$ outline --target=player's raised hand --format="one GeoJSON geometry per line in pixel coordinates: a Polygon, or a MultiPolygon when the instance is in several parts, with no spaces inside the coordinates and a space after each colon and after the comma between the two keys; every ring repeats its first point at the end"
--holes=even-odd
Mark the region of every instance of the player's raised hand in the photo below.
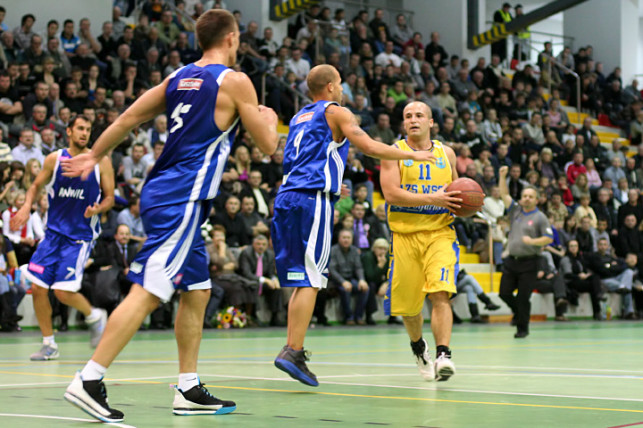
{"type": "Polygon", "coordinates": [[[505,177],[505,179],[508,173],[509,169],[509,167],[508,166],[501,166],[499,170],[499,177],[505,177]]]}
{"type": "Polygon", "coordinates": [[[444,187],[436,192],[426,195],[429,199],[429,204],[440,207],[446,208],[453,211],[460,208],[461,198],[457,197],[462,191],[452,191],[446,192],[444,187]]]}
{"type": "Polygon", "coordinates": [[[21,230],[30,218],[30,206],[24,204],[18,211],[10,220],[10,229],[13,231],[21,230]]]}
{"type": "Polygon", "coordinates": [[[94,203],[92,206],[88,206],[85,211],[84,216],[86,218],[91,218],[91,217],[100,213],[100,208],[98,203],[94,203]]]}
{"type": "Polygon", "coordinates": [[[61,159],[61,164],[63,171],[63,175],[67,177],[76,177],[80,176],[85,181],[92,172],[98,162],[92,154],[93,153],[84,153],[70,158],[61,159]]]}
{"type": "Polygon", "coordinates": [[[432,152],[428,151],[417,151],[412,153],[413,157],[412,159],[416,161],[423,162],[428,162],[435,163],[436,159],[436,157],[432,152]]]}
{"type": "Polygon", "coordinates": [[[277,115],[272,108],[267,107],[263,105],[259,105],[259,113],[264,120],[268,125],[272,125],[276,126],[278,122],[278,117],[277,115]]]}

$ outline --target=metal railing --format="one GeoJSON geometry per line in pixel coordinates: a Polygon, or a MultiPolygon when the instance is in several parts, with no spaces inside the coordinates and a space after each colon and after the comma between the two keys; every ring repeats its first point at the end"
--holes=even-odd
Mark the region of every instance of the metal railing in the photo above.
{"type": "Polygon", "coordinates": [[[294,95],[294,109],[295,113],[299,111],[300,100],[307,104],[312,103],[312,100],[307,96],[301,92],[291,87],[279,78],[274,74],[269,72],[263,72],[261,80],[261,92],[262,104],[265,105],[266,99],[266,78],[269,76],[273,77],[273,81],[277,83],[293,95],[294,95]]]}
{"type": "Polygon", "coordinates": [[[561,63],[554,57],[548,54],[539,51],[531,45],[527,45],[531,50],[535,50],[539,55],[543,55],[547,58],[548,74],[548,91],[551,95],[552,75],[552,64],[556,64],[556,66],[567,72],[573,76],[576,81],[576,86],[577,90],[576,97],[576,109],[580,116],[581,110],[581,79],[579,75],[573,70],[561,63]]]}

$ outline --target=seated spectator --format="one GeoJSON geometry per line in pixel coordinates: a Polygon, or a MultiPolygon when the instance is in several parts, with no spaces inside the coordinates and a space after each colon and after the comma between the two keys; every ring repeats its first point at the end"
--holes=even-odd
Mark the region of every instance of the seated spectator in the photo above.
{"type": "Polygon", "coordinates": [[[20,283],[20,272],[18,269],[18,264],[12,243],[4,236],[0,235],[0,331],[8,332],[15,331],[22,331],[18,323],[23,317],[17,314],[17,308],[24,297],[26,292],[20,283]]]}
{"type": "Polygon", "coordinates": [[[641,189],[643,186],[643,169],[636,168],[636,160],[632,157],[628,157],[625,166],[624,170],[628,183],[628,187],[632,189],[641,189]]]}
{"type": "MultiPolygon", "coordinates": [[[[586,259],[588,264],[588,268],[601,279],[603,285],[611,292],[616,292],[622,295],[622,311],[624,319],[635,319],[632,297],[632,284],[634,272],[626,262],[622,259],[615,258],[607,252],[608,248],[608,241],[602,238],[598,243],[598,252],[587,254],[586,259]]],[[[636,255],[628,255],[631,261],[636,255]]]]}
{"type": "Polygon", "coordinates": [[[354,223],[352,227],[354,238],[352,243],[358,250],[363,251],[370,249],[370,242],[369,240],[371,227],[370,221],[365,217],[366,213],[366,210],[363,204],[364,203],[356,202],[351,209],[351,213],[354,219],[354,223]]]}
{"type": "Polygon", "coordinates": [[[139,243],[144,242],[146,238],[142,219],[140,216],[140,200],[138,196],[132,196],[129,200],[128,207],[120,212],[117,217],[117,223],[126,225],[129,227],[131,235],[130,239],[139,243]]]}
{"type": "Polygon", "coordinates": [[[14,193],[9,200],[11,206],[2,213],[3,231],[3,235],[10,240],[13,245],[19,265],[27,264],[35,250],[36,242],[34,238],[33,227],[33,222],[30,217],[24,226],[19,230],[13,231],[10,227],[10,221],[24,204],[26,198],[23,190],[14,193]]]}
{"type": "Polygon", "coordinates": [[[643,237],[639,229],[636,216],[633,214],[627,214],[625,217],[623,226],[618,230],[618,235],[615,236],[613,240],[616,255],[624,259],[628,253],[641,254],[643,251],[643,237]]]}
{"type": "Polygon", "coordinates": [[[243,196],[241,200],[241,210],[239,214],[243,221],[246,227],[246,233],[248,236],[248,241],[252,241],[253,238],[261,234],[265,236],[269,234],[269,229],[263,218],[255,209],[255,204],[254,199],[250,196],[243,196]]]}
{"type": "Polygon", "coordinates": [[[145,151],[143,144],[137,143],[132,148],[132,154],[123,158],[123,178],[132,191],[139,194],[142,186],[149,171],[149,166],[145,160],[143,159],[145,151]]]}
{"type": "Polygon", "coordinates": [[[154,126],[148,130],[148,139],[153,142],[159,140],[165,143],[169,135],[167,123],[167,115],[161,114],[154,119],[154,126]]]}
{"type": "Polygon", "coordinates": [[[239,214],[240,206],[240,200],[235,196],[229,196],[225,203],[225,210],[216,214],[211,220],[212,224],[223,226],[226,234],[226,242],[229,247],[241,247],[249,244],[250,242],[246,229],[245,223],[239,214]]]}
{"type": "Polygon", "coordinates": [[[597,227],[597,219],[596,215],[594,211],[590,205],[590,196],[587,194],[583,194],[580,198],[580,204],[576,208],[574,214],[577,219],[582,223],[582,219],[586,218],[586,217],[590,219],[590,225],[593,229],[597,227]]]}
{"type": "Polygon", "coordinates": [[[560,264],[560,271],[565,281],[568,291],[569,303],[575,306],[578,305],[578,293],[589,292],[591,300],[594,320],[602,321],[600,302],[603,296],[600,279],[598,275],[589,271],[586,260],[580,255],[578,241],[572,239],[567,244],[567,251],[560,264]]]}
{"type": "Polygon", "coordinates": [[[595,165],[594,159],[589,158],[585,160],[585,164],[587,171],[586,175],[588,180],[588,186],[590,191],[594,191],[602,186],[602,181],[598,172],[595,165]]]}
{"type": "Polygon", "coordinates": [[[159,158],[162,153],[165,146],[165,143],[160,140],[158,140],[153,143],[151,152],[149,152],[143,156],[142,160],[147,166],[147,173],[149,173],[151,169],[159,158]]]}
{"type": "MultiPolygon", "coordinates": [[[[247,246],[239,255],[239,271],[242,276],[253,283],[258,291],[258,296],[264,296],[269,310],[271,313],[270,326],[279,326],[285,324],[280,319],[281,310],[283,306],[282,292],[277,275],[274,252],[268,248],[268,240],[265,235],[258,235],[253,238],[252,245],[247,246]]],[[[251,305],[247,305],[247,314],[256,318],[251,305]]]]}
{"type": "Polygon", "coordinates": [[[375,210],[375,217],[372,221],[372,223],[370,231],[370,235],[374,241],[380,238],[384,238],[388,242],[391,236],[391,232],[388,225],[386,209],[386,204],[379,204],[375,210]]]}
{"type": "Polygon", "coordinates": [[[552,293],[555,306],[555,321],[569,321],[565,315],[568,303],[566,286],[562,274],[559,273],[551,262],[548,263],[547,258],[541,256],[538,259],[538,269],[534,286],[534,290],[542,294],[548,293],[552,293]]]}
{"type": "Polygon", "coordinates": [[[578,222],[579,226],[576,231],[575,237],[579,244],[579,248],[582,254],[591,253],[598,244],[594,242],[595,230],[591,225],[591,221],[592,221],[590,217],[582,217],[578,222]]]}
{"type": "MultiPolygon", "coordinates": [[[[459,151],[459,153],[456,159],[457,160],[456,164],[456,168],[459,175],[464,175],[466,171],[468,166],[474,164],[474,160],[471,157],[471,149],[467,146],[462,146],[459,151]]],[[[477,173],[477,167],[476,170],[477,173]]]]}
{"type": "Polygon", "coordinates": [[[640,192],[635,189],[630,189],[627,193],[627,202],[623,204],[618,208],[616,220],[616,228],[622,227],[626,216],[631,214],[635,215],[636,219],[636,224],[640,224],[643,219],[643,206],[640,202],[640,192]]]}
{"type": "Polygon", "coordinates": [[[12,156],[15,161],[18,161],[25,165],[29,159],[37,159],[41,165],[44,161],[44,157],[40,149],[37,148],[34,144],[34,133],[31,129],[23,128],[20,134],[19,143],[12,151],[12,156]]]}
{"type": "MultiPolygon", "coordinates": [[[[385,296],[388,285],[388,279],[387,277],[389,264],[388,241],[383,238],[377,238],[373,244],[371,249],[361,254],[361,261],[363,266],[365,279],[369,287],[369,294],[366,306],[366,323],[369,325],[376,325],[373,315],[377,310],[377,305],[376,296],[385,296]]],[[[389,324],[401,322],[394,317],[389,317],[389,324]]]]}
{"type": "MultiPolygon", "coordinates": [[[[622,178],[618,180],[616,189],[614,191],[614,198],[618,204],[623,205],[628,203],[630,191],[628,183],[626,178],[622,178]]],[[[638,192],[638,190],[635,191],[638,192]]]]}
{"type": "Polygon", "coordinates": [[[547,204],[547,208],[546,213],[548,217],[552,216],[555,222],[564,222],[566,218],[569,214],[567,207],[562,203],[562,195],[557,191],[552,193],[550,201],[547,204]]]}
{"type": "Polygon", "coordinates": [[[487,310],[494,311],[500,309],[500,306],[492,302],[490,298],[486,295],[477,280],[463,269],[460,269],[458,273],[457,281],[456,285],[458,293],[466,293],[471,317],[470,322],[473,323],[482,323],[484,322],[479,313],[479,309],[477,303],[477,298],[485,304],[485,309],[487,310]]]}
{"type": "Polygon", "coordinates": [[[351,244],[353,241],[353,233],[349,230],[342,230],[339,235],[338,244],[334,245],[331,250],[329,270],[329,282],[331,286],[339,291],[344,319],[344,324],[349,325],[353,325],[357,324],[362,325],[366,323],[363,317],[369,292],[369,286],[365,279],[364,272],[361,262],[359,252],[357,248],[351,244]],[[356,301],[354,309],[351,309],[351,296],[356,295],[356,301]]]}
{"type": "Polygon", "coordinates": [[[395,140],[395,134],[391,128],[390,123],[390,116],[386,113],[380,113],[377,117],[377,122],[368,129],[368,133],[370,137],[374,139],[379,137],[384,144],[392,145],[395,140]]]}

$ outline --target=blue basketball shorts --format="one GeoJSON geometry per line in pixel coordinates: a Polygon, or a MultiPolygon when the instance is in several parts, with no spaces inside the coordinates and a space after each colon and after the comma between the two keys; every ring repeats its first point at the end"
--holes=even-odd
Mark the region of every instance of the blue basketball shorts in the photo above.
{"type": "Polygon", "coordinates": [[[179,289],[187,291],[211,288],[208,265],[208,260],[204,240],[201,234],[201,226],[206,220],[210,210],[210,201],[195,201],[175,205],[146,208],[140,212],[147,238],[131,265],[127,276],[129,280],[142,286],[146,290],[165,302],[170,300],[175,290],[179,289]]]}
{"type": "Polygon", "coordinates": [[[86,263],[91,253],[94,242],[90,241],[74,240],[66,236],[47,229],[44,239],[40,242],[27,267],[21,270],[28,280],[40,287],[76,292],[80,289],[86,263]]]}
{"type": "Polygon", "coordinates": [[[278,276],[281,287],[303,287],[326,288],[328,280],[328,268],[330,256],[333,224],[334,206],[334,201],[329,194],[318,191],[294,191],[281,192],[276,197],[274,207],[274,217],[271,227],[273,245],[275,253],[278,276]]]}

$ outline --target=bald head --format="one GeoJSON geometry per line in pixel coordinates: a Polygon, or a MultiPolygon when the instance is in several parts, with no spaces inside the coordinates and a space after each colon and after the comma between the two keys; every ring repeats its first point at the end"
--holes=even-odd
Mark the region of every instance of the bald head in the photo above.
{"type": "Polygon", "coordinates": [[[417,109],[419,109],[424,112],[424,113],[428,119],[432,119],[432,113],[431,109],[426,103],[419,101],[415,101],[406,105],[403,112],[403,115],[406,115],[407,111],[413,111],[417,109]]]}
{"type": "Polygon", "coordinates": [[[318,65],[311,69],[307,77],[307,85],[311,95],[314,97],[323,93],[329,83],[332,83],[339,78],[339,74],[333,66],[324,64],[322,65],[318,65]]]}

